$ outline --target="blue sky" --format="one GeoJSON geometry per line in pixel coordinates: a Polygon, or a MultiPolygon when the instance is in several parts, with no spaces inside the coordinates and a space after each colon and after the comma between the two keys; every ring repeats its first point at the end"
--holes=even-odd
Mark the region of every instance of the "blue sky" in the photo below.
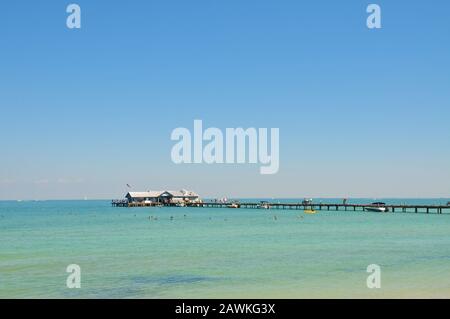
{"type": "Polygon", "coordinates": [[[72,2],[42,1],[35,5],[20,0],[3,4],[0,13],[0,146],[0,199],[116,198],[124,196],[126,182],[138,190],[191,188],[205,196],[278,197],[450,197],[450,191],[450,57],[450,3],[444,0],[431,3],[423,1],[252,1],[135,1],[131,3],[110,1],[74,1],[82,8],[82,29],[70,31],[66,26],[66,6],[72,2]],[[260,176],[258,165],[174,165],[170,158],[170,132],[177,127],[192,128],[194,119],[201,119],[206,127],[280,128],[280,172],[271,176],[260,176]],[[368,3],[378,3],[382,9],[382,30],[369,30],[366,25],[368,3]]]}

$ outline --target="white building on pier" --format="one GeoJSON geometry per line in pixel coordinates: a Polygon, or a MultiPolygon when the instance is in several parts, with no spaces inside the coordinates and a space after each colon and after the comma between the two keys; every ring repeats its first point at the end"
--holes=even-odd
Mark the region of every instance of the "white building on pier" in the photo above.
{"type": "Polygon", "coordinates": [[[178,191],[158,191],[136,192],[129,192],[125,196],[129,203],[190,203],[201,202],[199,195],[192,191],[184,190],[185,189],[178,191]]]}

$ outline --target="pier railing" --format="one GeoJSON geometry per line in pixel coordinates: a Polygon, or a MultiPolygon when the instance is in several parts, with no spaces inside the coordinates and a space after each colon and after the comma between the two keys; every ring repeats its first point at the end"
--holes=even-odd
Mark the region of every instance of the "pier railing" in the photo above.
{"type": "MultiPolygon", "coordinates": [[[[201,204],[201,207],[220,208],[228,208],[265,209],[299,210],[306,210],[311,209],[315,210],[338,211],[364,211],[368,208],[378,208],[381,206],[377,204],[358,204],[314,203],[245,203],[228,203],[206,202],[201,204]]],[[[410,212],[417,213],[435,213],[440,214],[450,212],[450,205],[417,205],[395,204],[387,204],[380,207],[386,207],[386,212],[402,212],[406,213],[410,212]]]]}
{"type": "MultiPolygon", "coordinates": [[[[194,203],[186,203],[185,207],[223,208],[266,209],[293,210],[310,210],[308,209],[323,211],[321,210],[332,211],[366,211],[367,208],[379,208],[381,205],[370,204],[316,203],[271,203],[265,202],[261,203],[251,202],[196,202],[194,203]]],[[[450,205],[419,205],[397,204],[388,204],[381,206],[386,208],[386,212],[399,213],[399,212],[408,213],[424,213],[428,214],[433,213],[437,214],[450,213],[450,205]]],[[[177,206],[173,203],[161,203],[129,202],[126,200],[112,200],[112,206],[117,207],[141,207],[164,206],[177,206]]]]}

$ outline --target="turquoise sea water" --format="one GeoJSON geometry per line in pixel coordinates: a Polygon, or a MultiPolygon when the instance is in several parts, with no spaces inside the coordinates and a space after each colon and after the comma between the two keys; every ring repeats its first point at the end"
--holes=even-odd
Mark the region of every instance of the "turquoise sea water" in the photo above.
{"type": "MultiPolygon", "coordinates": [[[[0,202],[0,298],[7,298],[282,298],[295,298],[336,297],[341,298],[450,297],[450,214],[445,215],[404,213],[320,212],[315,215],[306,215],[302,211],[187,208],[112,208],[109,201],[44,201],[40,202],[0,202]],[[67,289],[66,284],[66,266],[77,263],[81,268],[81,289],[67,289]],[[370,263],[381,266],[381,289],[371,290],[366,287],[367,267],[370,263]]],[[[445,203],[449,200],[390,200],[397,203],[445,203]]],[[[350,200],[366,203],[372,200],[350,200]]]]}

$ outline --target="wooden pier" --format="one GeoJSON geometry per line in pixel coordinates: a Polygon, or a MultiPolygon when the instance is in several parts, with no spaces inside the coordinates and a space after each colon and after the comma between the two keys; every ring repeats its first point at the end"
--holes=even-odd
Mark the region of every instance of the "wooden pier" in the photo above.
{"type": "MultiPolygon", "coordinates": [[[[309,204],[297,203],[236,203],[237,208],[254,209],[260,209],[264,206],[264,209],[293,210],[316,210],[323,211],[321,210],[332,211],[364,211],[368,208],[375,208],[380,206],[369,204],[345,204],[323,203],[313,203],[309,204]]],[[[387,207],[388,212],[396,213],[400,212],[407,213],[433,213],[437,214],[450,213],[450,205],[394,205],[388,204],[382,207],[387,207]]],[[[196,204],[195,206],[214,208],[232,208],[233,203],[225,203],[205,202],[207,203],[196,204]]]]}
{"type": "Polygon", "coordinates": [[[113,207],[155,207],[166,206],[161,203],[153,202],[130,202],[127,200],[113,200],[111,203],[113,207]]]}
{"type": "MultiPolygon", "coordinates": [[[[368,208],[380,207],[372,204],[354,204],[318,203],[266,203],[254,203],[250,202],[246,203],[234,202],[228,202],[224,203],[220,202],[202,202],[200,203],[186,203],[187,207],[220,208],[232,208],[255,209],[259,209],[294,210],[321,210],[330,211],[364,211],[368,208]]],[[[437,214],[450,213],[450,205],[416,205],[386,204],[387,212],[394,213],[414,213],[437,214]]],[[[117,207],[144,207],[167,206],[176,206],[175,204],[169,203],[137,203],[129,202],[126,200],[112,200],[112,206],[117,207]]]]}

